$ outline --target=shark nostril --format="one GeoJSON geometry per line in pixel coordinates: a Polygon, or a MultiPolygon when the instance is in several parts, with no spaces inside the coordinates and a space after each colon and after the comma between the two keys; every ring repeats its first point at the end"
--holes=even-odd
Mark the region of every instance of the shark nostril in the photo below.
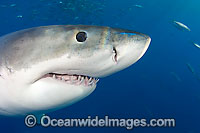
{"type": "Polygon", "coordinates": [[[117,51],[115,47],[113,47],[113,52],[114,54],[113,59],[116,63],[117,61],[117,51]]]}

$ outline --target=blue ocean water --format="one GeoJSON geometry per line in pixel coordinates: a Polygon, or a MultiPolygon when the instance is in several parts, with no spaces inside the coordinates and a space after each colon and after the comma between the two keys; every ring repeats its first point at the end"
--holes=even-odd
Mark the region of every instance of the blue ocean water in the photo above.
{"type": "Polygon", "coordinates": [[[19,30],[32,27],[46,25],[76,24],[95,25],[101,25],[114,27],[128,29],[144,33],[150,36],[152,40],[150,47],[142,59],[130,67],[124,70],[105,78],[101,79],[96,89],[91,95],[79,102],[73,105],[57,111],[47,114],[56,118],[87,118],[87,115],[103,117],[107,115],[112,118],[143,118],[147,119],[156,118],[172,118],[176,119],[176,127],[170,128],[166,127],[144,128],[140,127],[129,130],[117,127],[113,128],[108,128],[104,127],[100,128],[80,128],[50,127],[46,128],[39,126],[32,128],[25,127],[24,118],[20,118],[0,117],[0,133],[9,132],[15,133],[49,132],[47,133],[56,132],[114,132],[163,133],[199,133],[200,107],[200,49],[194,46],[191,42],[200,43],[199,35],[200,27],[200,8],[199,10],[200,1],[196,0],[167,0],[163,1],[157,0],[88,0],[36,0],[32,1],[16,0],[0,0],[0,35],[2,35],[19,30]],[[176,28],[173,24],[174,20],[182,22],[190,27],[191,32],[183,31],[176,28]],[[141,7],[135,6],[140,4],[141,7]]]}

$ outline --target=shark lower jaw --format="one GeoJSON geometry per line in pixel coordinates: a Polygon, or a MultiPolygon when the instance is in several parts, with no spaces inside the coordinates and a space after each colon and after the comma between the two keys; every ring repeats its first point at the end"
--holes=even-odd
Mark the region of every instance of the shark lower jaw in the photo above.
{"type": "Polygon", "coordinates": [[[100,79],[88,76],[83,75],[71,74],[66,74],[52,73],[48,73],[44,75],[40,78],[35,81],[36,82],[43,79],[52,79],[61,83],[63,83],[73,85],[79,86],[90,87],[96,86],[96,85],[99,80],[100,79]]]}

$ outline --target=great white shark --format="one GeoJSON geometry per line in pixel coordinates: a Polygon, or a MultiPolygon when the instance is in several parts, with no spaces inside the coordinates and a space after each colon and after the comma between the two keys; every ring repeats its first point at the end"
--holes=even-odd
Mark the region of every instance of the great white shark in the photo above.
{"type": "Polygon", "coordinates": [[[84,98],[90,94],[95,90],[99,78],[107,76],[123,69],[131,65],[140,59],[146,51],[151,41],[150,37],[144,34],[128,30],[99,26],[71,25],[55,25],[51,26],[45,26],[32,28],[23,30],[8,34],[0,38],[0,115],[6,115],[10,116],[19,115],[25,115],[31,113],[43,113],[56,110],[70,105],[84,98]]]}

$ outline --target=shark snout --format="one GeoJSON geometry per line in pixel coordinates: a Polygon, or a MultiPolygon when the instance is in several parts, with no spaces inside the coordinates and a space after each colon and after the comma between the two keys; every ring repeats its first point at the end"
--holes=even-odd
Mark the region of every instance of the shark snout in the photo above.
{"type": "MultiPolygon", "coordinates": [[[[137,45],[138,49],[142,49],[140,50],[142,51],[138,50],[140,51],[140,57],[139,55],[138,60],[144,55],[148,48],[150,44],[151,40],[151,38],[147,35],[141,35],[143,36],[141,40],[138,42],[138,47],[137,45]]],[[[135,45],[134,43],[133,45],[135,45]]]]}
{"type": "Polygon", "coordinates": [[[120,38],[120,40],[118,40],[118,43],[115,43],[114,46],[114,50],[116,54],[114,57],[116,58],[114,58],[117,63],[117,69],[121,70],[135,63],[136,62],[144,55],[148,48],[150,44],[151,40],[151,38],[147,35],[141,33],[133,32],[117,32],[118,36],[118,38],[120,38]]]}

